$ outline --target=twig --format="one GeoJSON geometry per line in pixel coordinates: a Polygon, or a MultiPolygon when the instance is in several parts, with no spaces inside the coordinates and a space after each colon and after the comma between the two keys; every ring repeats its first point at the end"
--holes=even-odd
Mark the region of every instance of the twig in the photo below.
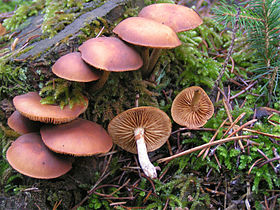
{"type": "Polygon", "coordinates": [[[205,187],[205,190],[214,194],[216,194],[220,196],[221,195],[225,195],[225,193],[224,192],[220,192],[216,190],[208,189],[210,188],[205,187]]]}
{"type": "Polygon", "coordinates": [[[230,101],[231,100],[239,96],[244,93],[255,85],[258,81],[256,81],[254,82],[241,91],[235,95],[230,97],[230,101]]]}
{"type": "Polygon", "coordinates": [[[163,209],[164,210],[166,210],[168,206],[169,200],[171,199],[167,198],[165,205],[163,209]]]}
{"type": "MultiPolygon", "coordinates": [[[[266,160],[271,160],[259,149],[256,150],[266,159],[266,160]]],[[[271,165],[275,173],[277,173],[277,169],[276,169],[271,161],[267,161],[269,162],[265,161],[267,162],[264,164],[269,163],[271,165]]],[[[264,165],[263,163],[261,166],[258,167],[260,167],[264,165]]]]}
{"type": "Polygon", "coordinates": [[[116,202],[108,204],[111,206],[114,206],[124,204],[128,203],[124,201],[120,202],[116,202]]]}
{"type": "Polygon", "coordinates": [[[238,28],[238,24],[240,12],[240,8],[237,8],[237,13],[235,17],[235,21],[233,30],[231,44],[229,48],[227,56],[223,65],[222,71],[219,73],[218,77],[215,82],[215,86],[218,87],[221,79],[225,71],[226,67],[228,64],[228,62],[232,54],[233,50],[233,48],[235,40],[236,34],[238,28]]]}
{"type": "Polygon", "coordinates": [[[111,196],[115,194],[115,193],[119,191],[130,182],[130,179],[128,179],[124,184],[115,190],[111,193],[109,195],[111,196]]]}
{"type": "MultiPolygon", "coordinates": [[[[265,161],[258,165],[259,168],[268,163],[272,163],[274,161],[278,160],[279,162],[280,158],[280,157],[275,157],[270,159],[269,159],[266,161],[265,161]]],[[[276,168],[275,167],[276,172],[278,172],[276,168]]]]}
{"type": "Polygon", "coordinates": [[[160,163],[171,160],[178,157],[189,154],[196,151],[206,148],[210,146],[221,144],[227,142],[236,140],[241,139],[246,139],[255,137],[250,135],[246,135],[244,136],[240,136],[228,138],[222,139],[212,142],[201,145],[190,149],[174,155],[166,158],[163,158],[156,161],[159,163],[160,163]]]}
{"type": "Polygon", "coordinates": [[[248,176],[251,172],[251,171],[256,164],[257,166],[258,162],[259,162],[265,158],[261,158],[257,160],[253,163],[248,172],[248,176]]]}
{"type": "Polygon", "coordinates": [[[215,133],[216,129],[208,128],[179,128],[179,129],[171,133],[171,135],[175,134],[179,132],[187,130],[202,131],[212,131],[210,132],[214,131],[215,133]]]}
{"type": "Polygon", "coordinates": [[[252,119],[254,120],[251,120],[242,125],[243,126],[238,127],[238,129],[237,129],[228,136],[228,138],[234,135],[247,126],[251,124],[252,124],[258,120],[256,119],[252,119]]]}
{"type": "MultiPolygon", "coordinates": [[[[220,128],[222,128],[226,122],[227,122],[228,118],[224,120],[219,127],[209,142],[215,141],[214,140],[218,134],[220,130],[220,128]]],[[[203,160],[205,158],[208,153],[210,148],[205,149],[202,150],[201,151],[198,155],[197,157],[200,157],[204,152],[206,149],[205,155],[204,153],[203,160]]]]}
{"type": "Polygon", "coordinates": [[[241,121],[239,120],[242,119],[246,113],[244,112],[238,116],[235,121],[231,123],[230,127],[226,130],[223,136],[224,138],[226,135],[237,123],[237,122],[241,121]]]}
{"type": "Polygon", "coordinates": [[[249,132],[258,134],[266,136],[273,138],[275,138],[280,139],[280,136],[266,133],[259,131],[246,128],[243,128],[244,131],[248,131],[249,132]]]}

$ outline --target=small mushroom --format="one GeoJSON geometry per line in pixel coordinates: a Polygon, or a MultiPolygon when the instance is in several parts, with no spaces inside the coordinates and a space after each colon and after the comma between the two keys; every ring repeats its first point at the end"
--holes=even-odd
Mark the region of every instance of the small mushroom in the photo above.
{"type": "Polygon", "coordinates": [[[169,49],[174,48],[182,44],[181,43],[175,32],[171,28],[167,26],[152,20],[141,17],[130,17],[120,22],[112,31],[122,39],[127,42],[135,45],[144,47],[144,50],[142,52],[142,57],[144,62],[142,71],[144,75],[148,76],[150,72],[148,66],[155,62],[156,62],[159,56],[161,49],[169,49]],[[149,59],[149,48],[153,48],[154,49],[149,59]]]}
{"type": "Polygon", "coordinates": [[[190,128],[195,128],[202,127],[207,121],[207,120],[211,118],[214,112],[214,107],[210,99],[203,89],[197,86],[193,86],[188,88],[187,88],[180,92],[175,98],[172,104],[171,110],[171,114],[174,121],[178,124],[185,127],[190,128]]]}
{"type": "Polygon", "coordinates": [[[121,40],[115,37],[96,37],[98,38],[93,38],[86,41],[79,47],[79,51],[80,51],[82,55],[82,59],[87,63],[97,69],[103,70],[103,74],[98,82],[95,87],[95,89],[101,88],[106,82],[110,72],[119,72],[136,70],[140,68],[143,64],[141,57],[134,49],[126,44],[121,40]]]}
{"type": "Polygon", "coordinates": [[[75,119],[82,113],[87,109],[88,104],[88,100],[85,98],[84,102],[78,103],[80,104],[76,104],[71,108],[70,109],[69,105],[64,107],[63,109],[59,108],[61,107],[57,105],[40,104],[41,98],[37,92],[30,92],[25,94],[14,97],[13,102],[14,105],[17,111],[18,111],[24,116],[32,120],[47,123],[59,124],[62,123],[69,122],[75,119]]]}
{"type": "Polygon", "coordinates": [[[48,148],[57,153],[67,154],[77,156],[89,156],[102,153],[106,153],[111,149],[112,145],[112,139],[109,135],[104,128],[96,123],[87,120],[81,119],[77,119],[68,123],[57,125],[46,125],[41,128],[41,133],[43,141],[48,148]]]}
{"type": "Polygon", "coordinates": [[[56,61],[52,67],[52,72],[59,77],[70,81],[85,82],[89,82],[93,81],[98,80],[100,76],[99,75],[98,73],[93,71],[90,66],[83,61],[81,57],[81,53],[77,52],[73,52],[65,55],[61,57],[56,61]]]}
{"type": "Polygon", "coordinates": [[[39,132],[40,128],[42,125],[43,124],[29,119],[20,114],[18,111],[14,111],[7,121],[8,126],[15,131],[20,134],[24,134],[34,132],[39,132]]]}
{"type": "Polygon", "coordinates": [[[72,167],[71,161],[50,151],[43,143],[41,138],[39,134],[35,133],[29,133],[21,136],[13,142],[11,146],[8,148],[6,156],[9,163],[14,169],[23,174],[30,177],[42,179],[50,179],[58,177],[63,175],[69,171],[72,167]]]}
{"type": "Polygon", "coordinates": [[[171,131],[171,121],[167,114],[157,108],[153,107],[137,107],[125,111],[121,113],[111,120],[108,127],[108,131],[112,138],[113,142],[119,146],[123,149],[127,151],[138,155],[139,162],[144,172],[148,177],[155,178],[157,177],[156,167],[150,162],[147,152],[153,151],[159,148],[166,142],[170,135],[171,131]]]}
{"type": "Polygon", "coordinates": [[[203,21],[196,11],[190,8],[181,5],[169,3],[160,3],[156,4],[152,4],[143,8],[139,13],[138,16],[141,17],[148,18],[168,26],[173,29],[176,33],[193,29],[197,27],[203,23],[203,21]]]}

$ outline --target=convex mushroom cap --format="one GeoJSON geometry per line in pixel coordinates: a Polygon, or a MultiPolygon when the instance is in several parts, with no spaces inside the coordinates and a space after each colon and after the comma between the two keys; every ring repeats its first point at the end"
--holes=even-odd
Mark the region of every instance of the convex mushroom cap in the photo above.
{"type": "Polygon", "coordinates": [[[148,47],[152,48],[169,49],[174,48],[182,44],[174,31],[169,27],[158,22],[141,17],[130,17],[120,22],[112,31],[117,34],[120,38],[129,43],[136,45],[148,47]]]}
{"type": "Polygon", "coordinates": [[[87,109],[88,103],[88,99],[84,98],[85,100],[81,102],[76,104],[71,108],[69,106],[65,106],[62,110],[59,105],[55,105],[41,104],[40,102],[41,98],[37,92],[30,92],[25,94],[14,97],[13,102],[14,105],[17,111],[18,111],[24,116],[32,120],[36,121],[40,121],[46,123],[51,123],[58,124],[67,122],[71,121],[75,119],[82,113],[87,109]]]}
{"type": "Polygon", "coordinates": [[[8,126],[15,131],[20,134],[24,134],[34,132],[39,132],[40,128],[42,125],[42,123],[30,120],[22,115],[17,111],[14,111],[7,121],[8,126]]]}
{"type": "Polygon", "coordinates": [[[193,86],[188,88],[187,88],[180,92],[175,98],[172,104],[171,110],[171,114],[174,121],[178,124],[185,127],[190,128],[195,128],[202,127],[207,121],[207,120],[211,118],[214,112],[214,107],[210,99],[203,89],[197,86],[193,86]]]}
{"type": "Polygon", "coordinates": [[[158,22],[168,26],[174,30],[176,32],[178,32],[190,30],[195,28],[203,23],[203,21],[197,13],[192,9],[181,5],[168,3],[160,3],[156,4],[153,4],[145,7],[139,12],[138,16],[141,17],[147,18],[158,22]]]}
{"type": "Polygon", "coordinates": [[[86,41],[79,47],[79,51],[80,51],[82,55],[82,59],[87,63],[96,68],[101,70],[119,72],[126,71],[135,70],[139,69],[143,64],[141,57],[134,49],[126,44],[121,40],[115,37],[96,37],[98,38],[93,38],[86,41]]]}
{"type": "Polygon", "coordinates": [[[90,66],[83,61],[79,52],[73,52],[65,55],[61,57],[56,61],[52,67],[52,72],[59,77],[67,80],[81,82],[89,82],[93,81],[98,80],[100,76],[99,75],[98,73],[93,71],[90,66]]]}
{"type": "Polygon", "coordinates": [[[41,132],[42,138],[46,146],[55,152],[59,153],[68,154],[76,156],[89,156],[97,154],[104,153],[108,152],[111,148],[113,143],[111,138],[104,128],[96,123],[87,120],[81,119],[77,119],[68,123],[57,125],[46,125],[41,128],[41,132]]]}
{"type": "Polygon", "coordinates": [[[121,113],[111,120],[108,127],[108,131],[112,138],[113,142],[125,150],[132,153],[137,154],[137,149],[136,142],[134,134],[135,129],[140,128],[144,128],[144,137],[146,146],[148,152],[153,151],[159,148],[166,142],[170,135],[171,131],[171,121],[167,114],[158,108],[152,107],[146,106],[148,107],[138,107],[127,110],[121,113]]]}
{"type": "Polygon", "coordinates": [[[21,136],[16,140],[12,144],[7,151],[7,159],[10,165],[16,170],[23,174],[34,178],[45,179],[49,179],[58,177],[68,172],[72,167],[72,165],[70,161],[50,151],[43,143],[41,138],[39,134],[35,133],[28,133],[30,134],[25,134],[21,136]]]}

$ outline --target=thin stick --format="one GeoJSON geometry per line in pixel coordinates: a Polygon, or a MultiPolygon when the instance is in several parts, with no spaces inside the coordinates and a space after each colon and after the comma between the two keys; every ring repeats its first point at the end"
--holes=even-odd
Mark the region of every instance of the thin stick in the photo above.
{"type": "Polygon", "coordinates": [[[160,163],[171,160],[178,157],[189,154],[196,151],[209,147],[215,145],[221,144],[227,142],[236,140],[241,139],[246,139],[251,138],[254,136],[246,135],[244,136],[240,136],[228,138],[222,139],[212,142],[201,145],[190,149],[174,155],[166,158],[163,158],[156,161],[159,163],[160,163]]]}
{"type": "Polygon", "coordinates": [[[230,126],[226,131],[223,136],[224,138],[225,136],[237,123],[238,122],[239,122],[242,117],[243,119],[243,116],[247,113],[244,112],[238,116],[234,122],[232,122],[230,126]]]}
{"type": "Polygon", "coordinates": [[[266,136],[273,138],[277,138],[280,139],[280,136],[275,135],[266,133],[259,131],[246,128],[243,128],[244,131],[249,131],[249,132],[258,134],[266,136]]]}
{"type": "Polygon", "coordinates": [[[229,138],[237,133],[245,127],[251,124],[252,124],[258,120],[256,119],[252,119],[254,120],[251,120],[247,122],[241,126],[228,136],[227,138],[229,138]]]}
{"type": "MultiPolygon", "coordinates": [[[[222,128],[226,122],[227,122],[228,118],[224,120],[219,127],[209,142],[215,141],[214,140],[218,134],[220,130],[220,128],[222,128]]],[[[204,159],[204,156],[208,155],[207,154],[210,148],[207,148],[207,150],[206,149],[205,147],[205,149],[201,150],[201,151],[198,155],[197,157],[199,157],[203,154],[205,150],[207,151],[205,153],[206,155],[203,156],[203,159],[204,159]]]]}
{"type": "Polygon", "coordinates": [[[238,8],[237,11],[237,13],[235,17],[235,21],[233,30],[231,44],[229,48],[227,56],[223,65],[222,72],[221,70],[218,76],[218,77],[215,82],[215,86],[218,87],[221,79],[224,73],[229,60],[231,55],[232,55],[233,49],[234,44],[237,30],[238,28],[238,24],[240,12],[240,8],[238,8]]]}
{"type": "MultiPolygon", "coordinates": [[[[235,123],[235,124],[240,120],[236,121],[239,117],[233,122],[233,120],[230,112],[231,106],[229,105],[229,101],[224,99],[223,97],[224,108],[225,107],[227,115],[231,124],[231,125],[235,123]]],[[[241,140],[238,140],[238,143],[240,147],[243,152],[245,151],[244,148],[243,144],[242,144],[241,140]]],[[[234,133],[238,136],[236,133],[238,132],[236,132],[234,133]]],[[[229,129],[228,133],[230,131],[229,129]]],[[[223,138],[225,136],[224,134],[223,138]]]]}
{"type": "Polygon", "coordinates": [[[230,96],[230,100],[231,100],[239,96],[244,93],[255,85],[258,81],[255,81],[255,82],[246,87],[246,88],[235,95],[231,97],[230,96]]]}

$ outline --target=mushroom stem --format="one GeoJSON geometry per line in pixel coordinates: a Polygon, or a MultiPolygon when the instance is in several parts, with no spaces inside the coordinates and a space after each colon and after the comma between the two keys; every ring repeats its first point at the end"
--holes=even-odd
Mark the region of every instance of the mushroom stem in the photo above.
{"type": "Polygon", "coordinates": [[[147,152],[147,150],[144,138],[144,129],[142,128],[136,128],[134,131],[135,140],[137,145],[138,157],[140,165],[146,176],[147,176],[154,179],[154,178],[158,178],[157,177],[156,167],[150,162],[147,152]]]}
{"type": "Polygon", "coordinates": [[[91,87],[91,91],[95,91],[101,89],[103,87],[107,80],[110,74],[110,71],[103,71],[102,75],[98,81],[91,87]]]}
{"type": "Polygon", "coordinates": [[[150,57],[149,62],[148,68],[145,74],[147,76],[149,76],[157,62],[159,58],[161,53],[161,49],[154,48],[152,52],[150,57]]]}
{"type": "Polygon", "coordinates": [[[147,47],[143,47],[141,51],[141,56],[143,61],[143,65],[141,70],[143,73],[143,75],[145,75],[148,69],[149,63],[149,48],[147,47]]]}
{"type": "Polygon", "coordinates": [[[199,90],[195,90],[194,93],[194,95],[191,102],[191,106],[193,109],[197,109],[199,107],[199,103],[202,95],[199,90]]]}

